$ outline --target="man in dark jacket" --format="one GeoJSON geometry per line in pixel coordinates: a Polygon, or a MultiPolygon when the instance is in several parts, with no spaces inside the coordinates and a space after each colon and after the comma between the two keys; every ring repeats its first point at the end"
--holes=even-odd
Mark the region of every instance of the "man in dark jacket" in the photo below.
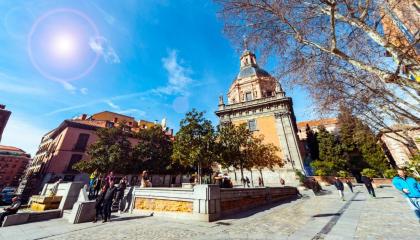
{"type": "Polygon", "coordinates": [[[104,218],[103,222],[105,222],[110,221],[111,213],[111,211],[113,200],[116,194],[117,188],[116,188],[113,180],[109,182],[110,186],[107,190],[104,196],[103,204],[104,218]]]}
{"type": "Polygon", "coordinates": [[[107,190],[106,186],[105,184],[97,196],[95,204],[95,208],[96,212],[95,217],[93,223],[97,222],[99,215],[104,221],[104,213],[103,209],[104,197],[107,190]]]}
{"type": "Polygon", "coordinates": [[[20,202],[19,197],[15,196],[17,197],[12,198],[12,203],[10,207],[4,208],[2,213],[0,213],[0,227],[1,227],[5,217],[9,215],[16,214],[21,206],[21,200],[20,202]]]}
{"type": "Polygon", "coordinates": [[[341,196],[342,201],[345,201],[344,196],[343,189],[344,191],[344,186],[340,179],[337,177],[335,177],[335,179],[334,184],[336,188],[338,191],[340,198],[341,196]]]}
{"type": "Polygon", "coordinates": [[[374,197],[376,197],[374,189],[372,183],[373,180],[370,178],[366,176],[362,176],[361,179],[364,184],[365,185],[367,189],[369,194],[374,197]]]}

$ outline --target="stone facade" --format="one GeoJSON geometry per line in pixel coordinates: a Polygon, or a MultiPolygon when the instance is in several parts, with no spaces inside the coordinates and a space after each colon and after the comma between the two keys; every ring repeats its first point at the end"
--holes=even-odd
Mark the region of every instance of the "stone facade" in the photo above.
{"type": "Polygon", "coordinates": [[[387,154],[388,158],[394,161],[397,167],[404,167],[408,164],[415,153],[419,153],[420,149],[420,127],[410,126],[394,126],[391,131],[385,129],[380,132],[379,136],[382,146],[387,154]]]}
{"type": "MultiPolygon", "coordinates": [[[[225,104],[222,96],[220,97],[218,111],[215,112],[221,122],[225,122],[229,121],[235,124],[239,124],[246,123],[249,129],[256,135],[263,135],[265,143],[271,143],[279,147],[278,155],[283,159],[285,164],[283,168],[276,168],[274,172],[267,169],[262,172],[264,181],[266,185],[278,185],[281,177],[289,183],[297,181],[293,170],[299,170],[305,173],[300,150],[300,144],[297,135],[297,130],[296,121],[293,109],[292,99],[286,95],[278,81],[264,70],[257,65],[256,58],[252,52],[245,50],[240,59],[241,64],[240,71],[237,77],[233,82],[228,92],[228,103],[225,104]]],[[[257,178],[261,175],[257,170],[249,174],[257,178]]],[[[237,179],[236,175],[232,179],[237,179]]]]}

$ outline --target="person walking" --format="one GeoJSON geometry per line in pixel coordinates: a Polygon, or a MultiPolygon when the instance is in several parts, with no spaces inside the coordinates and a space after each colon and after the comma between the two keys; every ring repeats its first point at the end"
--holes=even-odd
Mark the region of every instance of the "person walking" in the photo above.
{"type": "Polygon", "coordinates": [[[96,198],[100,192],[101,189],[103,184],[102,183],[102,176],[100,175],[95,179],[94,188],[94,192],[93,197],[96,198]]]}
{"type": "Polygon", "coordinates": [[[12,198],[12,203],[10,207],[4,208],[2,213],[0,213],[0,227],[1,227],[4,220],[6,216],[13,215],[11,214],[16,214],[21,206],[22,203],[21,202],[18,196],[14,196],[16,197],[12,198]]]}
{"type": "Polygon", "coordinates": [[[122,198],[123,200],[125,190],[127,186],[126,179],[125,177],[121,179],[119,184],[117,188],[116,197],[116,202],[118,206],[118,213],[120,214],[124,209],[123,203],[122,198]]]}
{"type": "Polygon", "coordinates": [[[114,184],[114,181],[112,181],[108,184],[110,184],[109,188],[106,191],[103,201],[103,207],[104,217],[103,222],[105,222],[110,221],[113,199],[114,199],[117,189],[114,184]]]}
{"type": "Polygon", "coordinates": [[[352,193],[353,193],[353,186],[352,182],[348,179],[346,179],[345,183],[346,183],[352,193]]]}
{"type": "Polygon", "coordinates": [[[393,178],[392,182],[395,188],[400,191],[407,200],[408,203],[410,207],[414,212],[418,219],[418,220],[420,224],[420,183],[416,181],[413,177],[407,176],[406,171],[403,169],[398,169],[397,171],[398,175],[393,178]]]}
{"type": "Polygon", "coordinates": [[[96,210],[94,221],[93,221],[94,223],[97,222],[99,216],[101,216],[101,219],[104,220],[104,205],[103,207],[104,201],[104,197],[107,191],[107,185],[104,185],[103,187],[98,194],[96,198],[95,207],[95,212],[96,210]]]}
{"type": "Polygon", "coordinates": [[[373,180],[369,177],[363,175],[361,178],[362,181],[367,189],[369,194],[374,197],[376,197],[376,195],[372,184],[373,180]]]}
{"type": "Polygon", "coordinates": [[[250,187],[250,180],[246,175],[245,180],[246,184],[249,189],[250,187]]]}
{"type": "Polygon", "coordinates": [[[344,196],[344,192],[343,194],[344,188],[344,186],[341,180],[337,177],[335,177],[334,185],[338,191],[339,195],[343,202],[344,200],[345,202],[344,196]]]}

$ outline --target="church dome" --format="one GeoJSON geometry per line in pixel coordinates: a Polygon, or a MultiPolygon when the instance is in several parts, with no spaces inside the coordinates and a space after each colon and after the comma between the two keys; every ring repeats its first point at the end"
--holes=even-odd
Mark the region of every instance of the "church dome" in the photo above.
{"type": "Polygon", "coordinates": [[[257,66],[249,65],[251,66],[242,67],[237,77],[238,79],[255,76],[269,77],[270,75],[268,72],[262,69],[257,66]]]}

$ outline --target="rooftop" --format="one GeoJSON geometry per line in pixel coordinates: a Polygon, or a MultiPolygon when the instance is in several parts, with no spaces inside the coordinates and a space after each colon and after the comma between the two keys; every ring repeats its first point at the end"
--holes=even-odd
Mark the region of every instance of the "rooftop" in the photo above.
{"type": "Polygon", "coordinates": [[[313,120],[298,122],[297,125],[298,128],[305,128],[307,124],[308,125],[311,127],[316,127],[322,125],[327,126],[325,125],[329,125],[338,124],[338,119],[336,118],[324,118],[326,119],[321,119],[313,120]]]}

